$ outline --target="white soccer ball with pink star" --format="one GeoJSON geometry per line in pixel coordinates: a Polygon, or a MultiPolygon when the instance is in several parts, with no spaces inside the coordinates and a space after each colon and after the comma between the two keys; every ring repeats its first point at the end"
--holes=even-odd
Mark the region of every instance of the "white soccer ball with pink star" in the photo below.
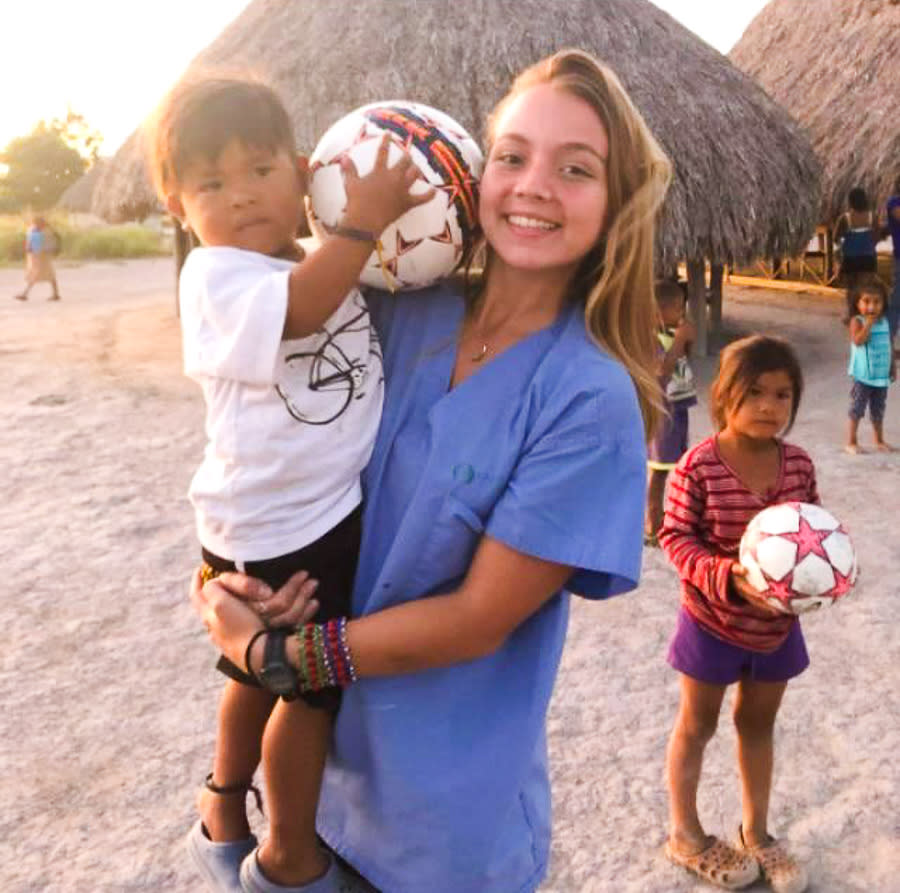
{"type": "Polygon", "coordinates": [[[857,556],[850,536],[839,520],[819,505],[798,502],[787,502],[763,509],[749,523],[741,540],[739,554],[740,563],[746,568],[748,581],[772,606],[785,613],[800,614],[819,607],[832,604],[847,594],[855,584],[858,573],[857,556]]]}
{"type": "Polygon", "coordinates": [[[361,177],[372,170],[383,133],[390,134],[388,165],[394,164],[406,150],[423,176],[410,190],[419,195],[434,186],[436,192],[430,201],[409,210],[380,234],[379,249],[370,256],[360,277],[363,284],[391,291],[424,287],[454,272],[470,248],[477,228],[477,189],[483,166],[483,154],[474,139],[451,116],[422,104],[400,101],[372,103],[347,114],[326,131],[311,154],[308,214],[311,230],[321,240],[327,239],[329,230],[340,224],[347,204],[340,159],[349,156],[361,177]]]}

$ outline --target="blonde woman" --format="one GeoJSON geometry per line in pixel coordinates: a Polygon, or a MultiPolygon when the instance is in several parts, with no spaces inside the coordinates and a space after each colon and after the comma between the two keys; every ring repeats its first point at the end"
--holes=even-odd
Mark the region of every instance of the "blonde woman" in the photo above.
{"type": "MultiPolygon", "coordinates": [[[[275,594],[245,575],[225,575],[191,591],[196,607],[221,651],[256,675],[286,664],[304,692],[339,678],[346,686],[319,809],[319,832],[328,845],[381,890],[498,893],[535,890],[546,873],[550,843],[550,796],[545,742],[546,715],[566,632],[570,590],[598,600],[633,589],[639,576],[646,464],[645,437],[657,414],[652,251],[655,215],[669,180],[670,166],[614,75],[589,55],[567,49],[525,70],[492,115],[480,206],[486,273],[467,298],[444,284],[416,294],[370,295],[370,306],[384,351],[386,395],[380,432],[366,473],[363,536],[351,619],[328,629],[302,623],[282,655],[267,654],[263,621],[298,623],[312,586],[300,577],[275,594]]],[[[264,843],[243,864],[242,881],[249,890],[336,890],[338,886],[291,886],[291,853],[264,843]]]]}

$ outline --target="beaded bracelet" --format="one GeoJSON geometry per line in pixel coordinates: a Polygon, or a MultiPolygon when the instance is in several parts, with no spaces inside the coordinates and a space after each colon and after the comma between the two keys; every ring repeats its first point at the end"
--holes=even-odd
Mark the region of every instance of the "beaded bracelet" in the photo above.
{"type": "Polygon", "coordinates": [[[384,255],[384,246],[379,237],[370,231],[355,228],[338,224],[340,225],[324,225],[325,231],[331,235],[344,237],[354,241],[369,243],[373,245],[377,256],[382,275],[389,291],[394,292],[398,289],[397,282],[389,267],[384,255]]]}
{"type": "Polygon", "coordinates": [[[358,679],[347,640],[346,628],[347,618],[339,617],[321,624],[309,623],[297,627],[296,633],[299,649],[298,681],[300,692],[310,692],[332,687],[345,687],[358,679]]]}

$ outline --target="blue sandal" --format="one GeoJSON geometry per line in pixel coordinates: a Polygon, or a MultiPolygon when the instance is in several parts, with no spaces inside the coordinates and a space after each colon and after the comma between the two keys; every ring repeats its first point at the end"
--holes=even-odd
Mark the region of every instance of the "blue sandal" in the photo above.
{"type": "MultiPolygon", "coordinates": [[[[240,877],[240,866],[249,853],[253,852],[257,845],[257,838],[251,833],[247,838],[235,841],[219,842],[211,840],[203,823],[198,819],[191,829],[186,840],[187,849],[201,875],[211,890],[217,893],[242,893],[240,877]]],[[[260,792],[254,784],[240,784],[229,786],[220,786],[213,784],[211,772],[205,779],[205,788],[218,795],[254,794],[258,808],[262,811],[262,804],[260,792]]]]}
{"type": "Polygon", "coordinates": [[[255,849],[244,859],[240,871],[240,879],[244,893],[343,893],[350,890],[345,881],[343,874],[334,859],[329,855],[329,866],[324,875],[306,884],[288,887],[276,884],[265,877],[259,865],[255,849]]]}

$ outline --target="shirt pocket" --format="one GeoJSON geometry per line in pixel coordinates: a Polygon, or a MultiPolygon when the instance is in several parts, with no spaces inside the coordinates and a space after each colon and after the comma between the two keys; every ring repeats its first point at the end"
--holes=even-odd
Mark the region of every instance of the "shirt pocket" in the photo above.
{"type": "Polygon", "coordinates": [[[453,494],[449,494],[444,500],[425,540],[416,566],[414,591],[427,592],[446,588],[448,584],[466,575],[485,528],[485,522],[474,508],[453,494]]]}

